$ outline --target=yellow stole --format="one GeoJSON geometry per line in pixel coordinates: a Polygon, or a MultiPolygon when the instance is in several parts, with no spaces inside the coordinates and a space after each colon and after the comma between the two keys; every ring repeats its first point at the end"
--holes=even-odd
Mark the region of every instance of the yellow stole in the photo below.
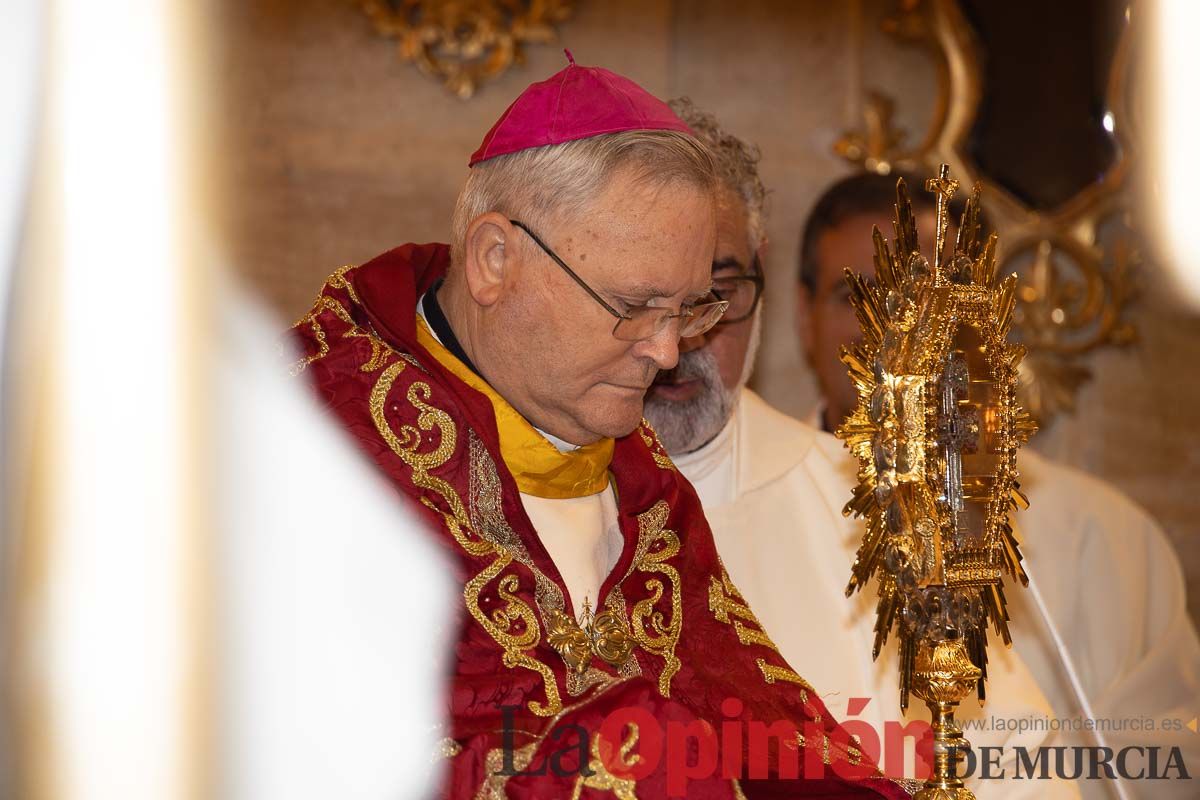
{"type": "Polygon", "coordinates": [[[566,453],[559,450],[530,424],[526,419],[479,376],[468,368],[435,338],[424,319],[417,314],[417,341],[444,367],[469,386],[487,397],[492,405],[499,432],[502,459],[514,478],[520,493],[548,499],[576,498],[595,494],[607,488],[609,481],[608,469],[613,455],[614,440],[607,438],[566,453]]]}

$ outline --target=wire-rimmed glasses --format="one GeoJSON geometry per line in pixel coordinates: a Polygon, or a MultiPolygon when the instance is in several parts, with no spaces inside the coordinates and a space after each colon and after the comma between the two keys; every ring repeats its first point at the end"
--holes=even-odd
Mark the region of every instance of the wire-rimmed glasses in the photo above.
{"type": "Polygon", "coordinates": [[[676,320],[679,320],[679,336],[683,338],[699,336],[709,331],[722,317],[729,305],[728,301],[721,298],[681,307],[678,312],[673,312],[670,308],[644,305],[633,307],[623,314],[606,301],[593,289],[527,226],[519,221],[509,219],[510,223],[524,231],[540,248],[603,308],[617,320],[611,334],[621,341],[637,341],[652,338],[660,333],[676,320]]]}

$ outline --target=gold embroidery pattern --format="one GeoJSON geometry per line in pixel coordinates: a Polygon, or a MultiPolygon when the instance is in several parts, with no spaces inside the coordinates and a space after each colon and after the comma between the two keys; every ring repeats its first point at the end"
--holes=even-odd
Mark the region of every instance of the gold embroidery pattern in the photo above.
{"type": "MultiPolygon", "coordinates": [[[[720,577],[710,576],[709,597],[709,608],[717,621],[732,625],[740,643],[765,647],[779,654],[778,648],[762,628],[761,624],[723,568],[720,577]]],[[[801,701],[808,703],[807,691],[813,691],[810,684],[792,670],[785,667],[768,664],[765,659],[757,658],[756,663],[765,682],[771,684],[781,681],[797,684],[802,688],[801,701]]]]}
{"type": "Polygon", "coordinates": [[[887,779],[898,785],[908,793],[914,796],[920,789],[924,787],[924,781],[907,778],[900,778],[888,777],[887,779]]]}
{"type": "MultiPolygon", "coordinates": [[[[825,765],[832,765],[831,748],[836,751],[837,756],[841,759],[856,765],[860,763],[862,752],[850,745],[841,746],[834,742],[823,730],[821,734],[822,760],[825,765]]],[[[808,741],[805,735],[798,733],[796,737],[796,744],[802,750],[808,746],[808,741]]],[[[820,722],[818,717],[815,722],[820,722]]]]}
{"type": "MultiPolygon", "coordinates": [[[[343,338],[365,338],[371,347],[371,355],[368,360],[359,366],[359,371],[368,373],[376,371],[386,364],[389,353],[394,351],[387,345],[370,329],[364,329],[355,322],[343,305],[328,297],[321,297],[318,302],[321,306],[330,310],[342,321],[349,326],[348,330],[343,334],[343,338]]],[[[353,297],[353,290],[349,283],[342,281],[353,297]]]]}
{"type": "MultiPolygon", "coordinates": [[[[292,327],[296,327],[308,320],[315,314],[319,312],[323,300],[327,299],[324,292],[330,285],[328,278],[323,284],[314,301],[313,307],[295,322],[292,327]]],[[[343,267],[334,273],[334,277],[340,272],[350,269],[350,267],[343,267]]]]}
{"type": "Polygon", "coordinates": [[[347,338],[361,337],[366,338],[372,349],[371,357],[358,368],[362,372],[374,372],[384,366],[387,362],[390,349],[381,339],[372,333],[355,326],[343,334],[347,338]]]}
{"type": "MultiPolygon", "coordinates": [[[[385,416],[385,406],[393,385],[408,364],[429,373],[411,354],[395,351],[370,328],[358,325],[345,305],[325,293],[329,289],[344,290],[353,303],[362,304],[347,275],[356,266],[344,266],[331,274],[309,313],[295,324],[310,324],[319,352],[296,361],[289,370],[294,376],[331,351],[327,335],[318,318],[326,310],[347,326],[343,338],[361,337],[368,340],[372,354],[359,368],[364,373],[383,369],[392,354],[400,359],[387,366],[373,386],[368,405],[376,429],[392,451],[411,469],[413,483],[438,495],[449,509],[440,508],[429,497],[422,497],[420,502],[440,514],[457,543],[468,553],[477,557],[496,553],[498,557],[464,587],[464,599],[471,614],[503,648],[506,667],[523,666],[539,673],[545,683],[547,703],[529,702],[530,711],[547,717],[563,707],[552,669],[525,653],[537,646],[542,632],[533,609],[516,597],[520,579],[515,575],[499,576],[514,559],[528,567],[535,576],[535,599],[542,617],[565,606],[560,589],[534,566],[519,538],[504,521],[500,506],[499,478],[485,449],[472,432],[470,442],[472,501],[478,497],[485,514],[476,516],[474,501],[471,516],[451,484],[430,473],[447,462],[458,444],[456,425],[447,413],[429,404],[432,391],[427,383],[414,382],[405,393],[408,403],[419,412],[416,426],[404,425],[394,431],[385,416]],[[486,615],[478,600],[486,585],[500,576],[497,592],[506,604],[486,615]],[[436,429],[437,447],[422,453],[423,433],[431,433],[436,429]],[[486,460],[491,471],[477,469],[486,460]]],[[[568,691],[576,695],[613,677],[590,667],[584,672],[569,671],[567,678],[568,691]]],[[[634,659],[627,657],[620,670],[622,676],[640,672],[634,659]]]]}
{"type": "Polygon", "coordinates": [[[300,322],[313,319],[317,315],[327,310],[334,314],[341,321],[350,326],[355,326],[356,324],[346,307],[335,299],[322,294],[317,297],[312,308],[307,315],[300,320],[300,322]]]}
{"type": "Polygon", "coordinates": [[[767,647],[778,652],[777,648],[773,642],[763,631],[754,629],[749,627],[738,620],[734,620],[734,626],[735,632],[739,639],[740,643],[747,645],[755,645],[767,647]]]}
{"type": "MultiPolygon", "coordinates": [[[[617,586],[606,597],[607,610],[596,616],[598,636],[588,636],[565,612],[565,600],[558,586],[534,565],[532,558],[502,514],[499,478],[493,461],[480,439],[468,430],[470,468],[469,511],[450,483],[430,473],[447,462],[459,443],[456,425],[446,412],[429,404],[433,390],[424,382],[412,382],[405,395],[409,404],[419,412],[416,425],[403,425],[396,432],[386,420],[385,407],[395,381],[413,359],[402,356],[383,370],[371,391],[369,409],[378,433],[411,470],[413,484],[437,494],[448,508],[440,508],[428,496],[420,502],[439,513],[458,545],[474,557],[496,554],[496,559],[464,586],[464,601],[473,618],[504,648],[503,663],[508,667],[523,667],[539,673],[545,686],[546,702],[529,701],[531,712],[549,717],[562,709],[562,699],[552,669],[529,654],[540,643],[542,630],[537,612],[517,597],[520,581],[517,575],[501,575],[516,560],[535,576],[535,603],[546,625],[547,641],[567,662],[566,689],[574,697],[595,686],[612,682],[615,677],[584,663],[582,653],[596,653],[615,666],[622,677],[640,674],[640,665],[631,656],[623,597],[617,586]],[[498,579],[497,590],[504,605],[486,614],[479,603],[483,589],[498,579]],[[437,446],[422,452],[423,434],[436,431],[437,446]],[[561,622],[568,618],[578,635],[561,622]],[[588,639],[586,651],[580,637],[588,639]]],[[[654,569],[674,578],[672,624],[664,625],[661,612],[654,612],[652,606],[662,595],[661,583],[654,602],[638,604],[650,619],[651,636],[640,619],[633,622],[642,637],[632,637],[669,662],[659,685],[667,688],[680,663],[673,655],[681,617],[678,578],[673,568],[664,565],[654,569]]],[[[646,565],[678,553],[678,538],[666,530],[667,547],[645,559],[646,565]]],[[[645,556],[650,544],[639,537],[639,548],[645,556]]],[[[662,504],[662,523],[666,518],[666,503],[662,504]]]]}
{"type": "Polygon", "coordinates": [[[631,614],[634,639],[648,652],[663,658],[666,662],[660,675],[658,688],[663,697],[669,697],[671,680],[682,665],[675,652],[682,628],[682,607],[680,579],[677,570],[666,562],[680,551],[680,542],[675,532],[665,527],[669,512],[669,505],[662,500],[638,516],[639,538],[631,570],[662,574],[670,587],[671,613],[669,621],[664,621],[663,612],[655,608],[664,595],[665,587],[661,580],[653,578],[646,581],[645,587],[652,595],[636,603],[631,614]]]}
{"type": "Polygon", "coordinates": [[[643,441],[650,450],[656,465],[665,470],[674,471],[676,468],[658,438],[657,434],[647,420],[643,419],[638,431],[643,441]]]}
{"type": "MultiPolygon", "coordinates": [[[[764,659],[760,658],[755,660],[766,684],[775,684],[778,680],[798,684],[805,692],[813,690],[812,686],[804,679],[792,670],[787,668],[768,664],[764,659]]],[[[807,703],[807,694],[802,694],[802,701],[807,703]]]]}
{"type": "MultiPolygon", "coordinates": [[[[469,431],[470,485],[470,525],[480,536],[532,572],[535,580],[535,602],[546,628],[547,642],[563,659],[567,666],[565,684],[569,695],[578,696],[592,687],[614,680],[608,673],[585,664],[583,669],[578,668],[584,651],[590,656],[590,645],[584,645],[579,637],[588,637],[565,611],[565,600],[559,587],[535,565],[523,543],[504,517],[502,509],[500,483],[495,464],[482,442],[473,432],[469,431]]],[[[636,659],[629,658],[618,672],[624,677],[636,673],[636,659]],[[624,667],[632,663],[635,671],[631,673],[624,667]]]]}
{"type": "Polygon", "coordinates": [[[528,654],[540,641],[541,631],[534,610],[513,594],[520,588],[517,575],[506,575],[498,582],[498,595],[507,604],[494,610],[490,617],[480,608],[479,597],[483,588],[500,574],[513,561],[508,555],[498,554],[496,560],[467,583],[464,592],[467,608],[488,634],[504,648],[503,663],[508,668],[522,667],[537,672],[542,676],[548,702],[530,701],[528,705],[531,712],[539,716],[551,716],[561,710],[562,704],[554,674],[550,668],[528,654]]]}
{"type": "Polygon", "coordinates": [[[357,265],[346,265],[336,270],[326,281],[326,285],[331,288],[338,289],[344,289],[348,294],[353,302],[359,305],[362,305],[361,301],[353,287],[346,277],[350,271],[357,268],[357,265]]]}
{"type": "Polygon", "coordinates": [[[709,590],[709,607],[717,621],[728,624],[732,623],[741,644],[765,646],[778,652],[778,648],[761,628],[761,624],[757,619],[727,575],[723,572],[720,579],[711,576],[709,590]],[[757,630],[746,625],[742,619],[758,627],[757,630]]]}
{"type": "MultiPolygon", "coordinates": [[[[473,800],[508,800],[506,785],[511,774],[505,771],[505,751],[501,748],[494,748],[488,752],[485,758],[485,778],[473,800]]],[[[541,738],[513,751],[511,764],[516,772],[521,772],[527,769],[541,741],[541,738]]]]}
{"type": "Polygon", "coordinates": [[[323,311],[328,310],[335,314],[339,319],[353,327],[355,324],[348,311],[340,303],[333,299],[319,294],[309,312],[294,324],[293,328],[308,323],[318,344],[318,352],[312,355],[304,356],[292,364],[289,369],[289,374],[294,377],[306,369],[308,365],[328,355],[330,348],[325,330],[321,327],[318,317],[323,311]]]}
{"type": "MultiPolygon", "coordinates": [[[[398,436],[386,419],[384,409],[388,395],[397,377],[406,367],[406,361],[397,361],[387,367],[376,382],[369,397],[369,409],[377,430],[388,445],[412,470],[412,480],[416,486],[430,490],[442,497],[449,507],[449,513],[442,514],[457,542],[469,553],[478,557],[492,552],[494,548],[488,542],[468,539],[464,531],[470,528],[465,508],[456,491],[444,480],[430,474],[431,470],[443,465],[453,452],[457,443],[457,428],[447,413],[427,404],[431,394],[430,385],[420,382],[411,383],[406,396],[410,404],[419,411],[417,426],[403,425],[398,436]],[[426,453],[418,452],[422,442],[421,431],[430,432],[436,425],[440,440],[436,448],[426,453]]],[[[435,511],[441,511],[423,497],[422,502],[435,511]]]]}
{"type": "Polygon", "coordinates": [[[503,662],[508,668],[523,667],[539,673],[544,685],[547,702],[529,701],[529,710],[538,716],[552,716],[562,708],[557,682],[551,668],[527,654],[540,642],[541,629],[534,611],[516,596],[520,580],[514,575],[503,576],[498,583],[498,593],[504,605],[487,614],[478,602],[482,590],[512,562],[512,557],[498,550],[488,541],[470,538],[467,534],[473,531],[460,497],[450,484],[429,472],[446,463],[457,444],[457,429],[449,414],[428,404],[432,392],[428,384],[417,382],[411,384],[406,394],[408,402],[419,411],[417,426],[403,425],[398,436],[386,420],[384,406],[395,380],[406,367],[406,361],[396,361],[383,371],[372,390],[369,401],[370,413],[379,433],[392,450],[412,471],[412,483],[440,495],[449,508],[448,512],[439,509],[427,498],[422,498],[423,503],[441,514],[445,523],[459,545],[470,554],[480,556],[496,553],[496,559],[464,586],[464,602],[472,616],[504,650],[503,662]],[[428,452],[421,452],[422,432],[432,432],[435,427],[440,437],[437,446],[428,452]]]}
{"type": "Polygon", "coordinates": [[[526,566],[535,575],[535,600],[544,617],[547,611],[563,611],[565,603],[561,590],[535,566],[523,543],[504,517],[502,508],[500,481],[496,466],[483,443],[473,431],[468,431],[470,526],[480,537],[496,548],[509,554],[513,559],[526,566]]]}
{"type": "MultiPolygon", "coordinates": [[[[603,689],[576,703],[562,708],[546,725],[542,734],[529,743],[514,751],[512,763],[516,772],[526,771],[537,749],[544,741],[547,736],[554,732],[563,718],[568,714],[582,708],[597,699],[603,696],[605,691],[618,685],[621,681],[615,681],[603,689]]],[[[474,800],[507,800],[506,784],[511,774],[503,772],[505,752],[503,748],[498,747],[489,750],[485,758],[485,780],[474,796],[474,800]]]]}
{"type": "MultiPolygon", "coordinates": [[[[609,591],[604,604],[623,621],[629,619],[626,602],[619,582],[609,591]]],[[[640,665],[635,657],[629,657],[618,668],[619,675],[623,678],[635,677],[642,674],[640,665]]]]}
{"type": "Polygon", "coordinates": [[[391,348],[370,330],[365,330],[355,322],[349,311],[342,303],[324,294],[326,289],[344,289],[355,303],[361,304],[352,284],[346,279],[346,275],[355,266],[344,266],[335,271],[326,281],[308,314],[295,323],[294,327],[307,323],[311,326],[318,345],[318,353],[303,357],[290,365],[289,372],[294,377],[314,362],[327,355],[330,350],[326,335],[317,318],[323,311],[329,311],[350,328],[343,334],[344,338],[366,338],[371,347],[371,357],[359,367],[360,371],[371,372],[378,370],[385,364],[391,348]]]}
{"type": "Polygon", "coordinates": [[[316,310],[299,322],[308,321],[318,344],[318,350],[316,354],[304,356],[290,365],[288,371],[290,376],[294,377],[300,374],[307,366],[328,354],[330,349],[325,333],[316,318],[316,310]]]}
{"type": "MultiPolygon", "coordinates": [[[[576,782],[570,800],[579,800],[583,789],[587,788],[610,792],[619,800],[636,800],[636,780],[629,778],[619,778],[611,774],[600,751],[602,745],[600,735],[596,734],[592,739],[590,750],[592,757],[587,765],[593,774],[589,775],[580,774],[576,782]]],[[[639,730],[636,724],[630,723],[631,732],[619,749],[618,756],[621,763],[632,766],[641,760],[639,755],[628,756],[638,740],[639,730]]]]}

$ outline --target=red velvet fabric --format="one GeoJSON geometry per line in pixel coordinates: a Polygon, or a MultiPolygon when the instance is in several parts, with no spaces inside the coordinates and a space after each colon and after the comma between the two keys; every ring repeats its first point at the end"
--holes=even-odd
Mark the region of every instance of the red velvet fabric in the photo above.
{"type": "MultiPolygon", "coordinates": [[[[730,617],[721,620],[715,604],[727,580],[694,489],[670,464],[648,425],[617,441],[611,467],[618,495],[624,551],[600,593],[602,601],[619,588],[630,629],[636,609],[645,628],[680,626],[677,640],[666,652],[635,645],[636,675],[621,676],[597,656],[592,665],[610,677],[607,683],[571,696],[563,659],[548,643],[533,567],[555,584],[571,609],[566,587],[523,509],[517,487],[501,460],[497,427],[490,402],[443,367],[416,341],[415,302],[448,266],[448,247],[407,244],[328,281],[311,315],[297,323],[293,333],[311,360],[305,370],[325,404],[450,554],[465,591],[457,618],[448,695],[449,735],[462,750],[447,762],[444,796],[473,797],[496,770],[487,760],[504,753],[506,726],[510,744],[535,748],[527,773],[556,757],[569,767],[581,760],[560,755],[572,735],[586,729],[591,743],[611,713],[637,708],[662,724],[706,721],[716,730],[752,720],[768,723],[788,721],[805,733],[817,761],[799,756],[802,779],[780,776],[779,747],[770,748],[765,780],[746,782],[746,797],[908,797],[897,784],[875,777],[852,781],[819,763],[823,737],[833,741],[834,761],[846,766],[843,744],[850,742],[813,690],[778,675],[793,674],[771,645],[744,641],[730,617]],[[503,521],[529,556],[524,564],[504,547],[480,554],[463,545],[481,541],[471,450],[472,437],[496,467],[503,521]],[[488,628],[499,626],[516,637],[527,632],[527,621],[511,614],[519,605],[533,612],[537,636],[525,647],[508,650],[488,628]],[[446,444],[444,459],[423,476],[403,448],[425,455],[446,444]],[[646,536],[647,513],[665,501],[664,535],[646,536]],[[554,692],[562,703],[555,719],[534,712],[554,704],[554,692]],[[471,524],[463,526],[452,496],[465,508],[471,524]],[[381,430],[406,433],[390,444],[381,430]],[[671,554],[671,536],[678,536],[678,551],[671,554]]],[[[720,776],[696,776],[678,793],[679,771],[699,755],[695,746],[679,760],[668,751],[654,771],[637,780],[637,797],[734,798],[733,783],[720,776]]],[[[583,776],[549,771],[508,777],[505,791],[513,798],[569,797],[583,776]]],[[[720,759],[734,748],[747,755],[747,738],[719,740],[720,759]]],[[[648,749],[653,736],[643,717],[641,740],[648,749]]],[[[581,797],[608,796],[584,782],[581,797]]],[[[757,623],[743,615],[736,621],[757,634],[757,623]]],[[[413,621],[397,618],[397,636],[413,621]]],[[[805,566],[797,564],[796,580],[805,580],[805,566]]],[[[353,537],[351,518],[342,536],[353,537]]]]}

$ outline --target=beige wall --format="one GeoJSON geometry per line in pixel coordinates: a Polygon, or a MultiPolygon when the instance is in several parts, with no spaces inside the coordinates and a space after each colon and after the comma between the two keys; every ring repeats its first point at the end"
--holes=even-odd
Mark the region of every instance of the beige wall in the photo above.
{"type": "MultiPolygon", "coordinates": [[[[396,57],[393,44],[378,37],[353,3],[333,0],[230,0],[224,13],[220,83],[225,109],[221,155],[229,260],[287,321],[306,311],[323,277],[341,264],[360,262],[400,242],[446,240],[451,207],[466,172],[466,160],[490,125],[524,86],[556,72],[565,62],[558,46],[532,47],[526,65],[487,85],[471,101],[461,102],[396,57]]],[[[561,40],[583,64],[599,64],[628,75],[661,97],[685,94],[715,113],[729,129],[763,148],[762,175],[772,193],[765,337],[755,384],[776,406],[799,416],[810,409],[816,396],[793,334],[791,283],[801,222],[822,187],[849,170],[829,149],[847,123],[849,3],[692,0],[579,0],[575,17],[561,28],[561,40]]],[[[1093,362],[1098,377],[1081,394],[1079,414],[1037,436],[1038,450],[1109,479],[1148,508],[1165,527],[1185,561],[1193,616],[1200,616],[1200,443],[1200,381],[1193,367],[1200,355],[1200,318],[1170,309],[1169,299],[1155,290],[1160,274],[1149,266],[1142,279],[1149,289],[1136,313],[1142,343],[1133,350],[1104,353],[1093,362]]],[[[921,54],[896,47],[875,31],[885,3],[865,1],[866,82],[899,97],[898,124],[919,138],[932,107],[933,72],[921,54]]]]}

